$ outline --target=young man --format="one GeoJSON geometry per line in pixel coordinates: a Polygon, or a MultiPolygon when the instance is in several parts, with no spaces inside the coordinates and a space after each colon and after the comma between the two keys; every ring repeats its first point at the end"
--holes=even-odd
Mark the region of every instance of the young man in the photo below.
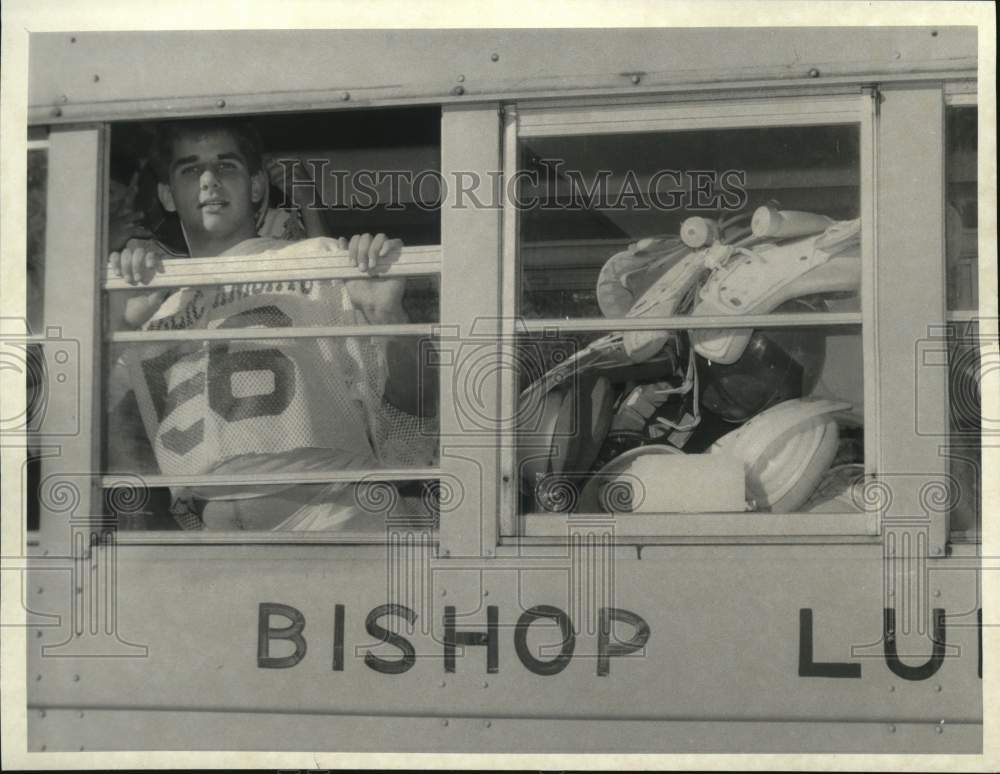
{"type": "MultiPolygon", "coordinates": [[[[156,343],[131,347],[126,356],[129,378],[161,472],[171,475],[287,472],[433,464],[432,434],[416,418],[419,398],[428,396],[417,388],[417,340],[328,338],[156,343]]],[[[381,235],[360,234],[348,240],[316,239],[290,246],[287,242],[257,236],[255,216],[269,184],[256,135],[249,126],[238,122],[188,121],[161,126],[153,156],[160,181],[158,191],[163,207],[179,216],[191,258],[263,255],[262,260],[345,250],[358,269],[374,276],[379,258],[388,258],[400,244],[381,235]]],[[[209,287],[112,293],[109,310],[114,328],[148,330],[378,324],[407,322],[401,303],[404,280],[372,277],[357,280],[248,283],[209,287]]],[[[365,514],[352,485],[290,486],[205,487],[175,493],[181,503],[192,493],[205,526],[216,529],[329,528],[365,514]]],[[[133,285],[147,284],[162,268],[160,255],[141,247],[111,254],[112,270],[133,285]]]]}

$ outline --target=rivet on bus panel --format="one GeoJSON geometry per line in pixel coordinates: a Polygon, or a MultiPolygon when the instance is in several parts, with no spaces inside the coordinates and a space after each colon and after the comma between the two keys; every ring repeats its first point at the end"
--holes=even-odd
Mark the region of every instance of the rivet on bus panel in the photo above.
{"type": "Polygon", "coordinates": [[[219,108],[224,108],[226,105],[226,101],[223,99],[218,99],[216,102],[216,106],[219,108]]]}
{"type": "Polygon", "coordinates": [[[499,61],[499,54],[495,52],[491,54],[491,61],[495,62],[499,61]]]}
{"type": "Polygon", "coordinates": [[[455,86],[452,90],[452,95],[460,96],[464,94],[464,87],[460,86],[455,86]]]}
{"type": "Polygon", "coordinates": [[[341,93],[341,97],[340,97],[342,101],[349,101],[351,97],[350,93],[346,91],[341,93]]]}
{"type": "Polygon", "coordinates": [[[813,78],[817,78],[820,76],[820,72],[818,68],[810,68],[808,72],[808,77],[813,78]]]}

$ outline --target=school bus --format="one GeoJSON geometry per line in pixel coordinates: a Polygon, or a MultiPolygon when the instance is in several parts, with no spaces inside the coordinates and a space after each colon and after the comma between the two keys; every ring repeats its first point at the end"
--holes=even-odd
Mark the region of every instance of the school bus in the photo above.
{"type": "MultiPolygon", "coordinates": [[[[26,354],[32,412],[16,427],[27,447],[28,750],[282,750],[454,752],[981,752],[983,733],[980,549],[982,440],[998,431],[980,411],[980,352],[996,351],[996,322],[979,318],[993,289],[979,283],[977,29],[974,27],[32,33],[29,51],[29,321],[4,336],[26,354]],[[292,251],[192,258],[150,162],[161,123],[211,118],[249,123],[283,171],[309,169],[322,235],[289,244],[292,251]],[[274,449],[375,443],[373,424],[353,440],[327,394],[366,382],[366,359],[350,378],[297,364],[304,351],[377,351],[391,339],[419,350],[410,385],[433,409],[401,433],[432,450],[426,457],[369,455],[362,464],[269,465],[269,448],[253,448],[255,466],[229,466],[223,431],[285,411],[267,404],[314,388],[307,427],[271,428],[274,449]],[[389,323],[196,320],[227,304],[362,280],[401,286],[405,318],[389,323]],[[110,269],[125,214],[127,236],[153,239],[165,258],[146,289],[193,300],[186,322],[122,329],[110,324],[114,296],[136,288],[110,269]],[[178,516],[186,492],[227,503],[263,491],[335,492],[347,514],[213,523],[195,507],[178,516]],[[369,233],[402,240],[370,280],[334,238],[369,233]],[[152,409],[139,396],[134,363],[145,369],[152,409]],[[115,413],[133,391],[132,429],[115,413]],[[194,363],[188,382],[172,368],[194,363]]],[[[267,201],[284,219],[299,217],[275,183],[267,201]]],[[[378,392],[351,399],[369,419],[385,407],[378,392]]]]}

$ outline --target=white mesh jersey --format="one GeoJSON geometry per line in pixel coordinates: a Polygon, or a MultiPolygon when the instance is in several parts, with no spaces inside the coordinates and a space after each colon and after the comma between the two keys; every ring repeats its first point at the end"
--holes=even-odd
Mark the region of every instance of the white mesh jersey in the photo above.
{"type": "MultiPolygon", "coordinates": [[[[435,464],[433,434],[418,419],[393,408],[382,399],[387,373],[383,339],[327,338],[157,343],[130,348],[126,360],[142,417],[162,473],[169,475],[298,471],[435,464]]],[[[246,328],[364,324],[364,318],[355,311],[343,281],[309,280],[182,288],[170,295],[144,329],[151,330],[246,328]]],[[[292,245],[260,238],[238,244],[224,255],[253,254],[280,248],[261,259],[279,258],[291,251],[297,256],[327,251],[332,240],[318,239],[292,245]]],[[[196,493],[205,498],[251,496],[275,489],[259,487],[208,489],[196,493]]]]}

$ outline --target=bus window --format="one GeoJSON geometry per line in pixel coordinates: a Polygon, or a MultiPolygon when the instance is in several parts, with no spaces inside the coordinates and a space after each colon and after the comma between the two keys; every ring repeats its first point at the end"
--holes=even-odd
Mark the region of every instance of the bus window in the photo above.
{"type": "Polygon", "coordinates": [[[434,523],[437,473],[437,381],[427,352],[434,349],[431,326],[439,321],[439,219],[435,187],[421,180],[439,175],[439,110],[417,109],[255,117],[217,122],[123,123],[112,126],[107,214],[109,259],[104,302],[104,504],[125,530],[302,531],[378,535],[390,516],[434,523]],[[365,251],[377,233],[388,238],[365,251]]]}
{"type": "MultiPolygon", "coordinates": [[[[29,148],[27,156],[27,217],[26,238],[27,334],[39,336],[44,334],[44,304],[46,202],[48,173],[48,156],[42,131],[29,133],[29,148]]],[[[39,530],[39,504],[37,495],[40,478],[40,459],[37,438],[38,425],[44,413],[46,378],[43,345],[29,342],[26,346],[26,397],[28,440],[27,468],[26,472],[28,492],[33,494],[27,498],[27,527],[29,531],[39,530]]]]}
{"type": "Polygon", "coordinates": [[[733,534],[804,532],[836,514],[862,531],[865,393],[862,341],[862,170],[859,102],[853,102],[839,119],[820,119],[828,103],[781,116],[762,106],[644,105],[618,110],[525,111],[519,116],[517,146],[517,287],[512,300],[524,329],[517,341],[516,509],[527,534],[552,535],[557,515],[629,513],[615,528],[637,535],[712,530],[733,534]],[[815,519],[756,519],[749,529],[738,520],[748,510],[759,514],[816,513],[815,519]]]}
{"type": "Polygon", "coordinates": [[[949,107],[946,111],[946,264],[949,311],[974,310],[978,308],[977,179],[977,129],[978,111],[976,107],[949,107]]]}
{"type": "Polygon", "coordinates": [[[48,169],[48,155],[44,145],[45,140],[29,140],[29,149],[27,157],[27,227],[26,232],[27,252],[26,261],[28,326],[31,333],[38,334],[43,332],[44,307],[43,302],[45,255],[46,203],[48,169]],[[37,145],[32,149],[31,144],[37,145]]]}
{"type": "Polygon", "coordinates": [[[946,229],[945,250],[947,289],[949,369],[949,473],[953,486],[957,488],[951,513],[952,539],[978,539],[981,513],[981,372],[979,323],[974,318],[978,310],[977,145],[978,109],[974,106],[949,106],[946,110],[946,229]]]}

